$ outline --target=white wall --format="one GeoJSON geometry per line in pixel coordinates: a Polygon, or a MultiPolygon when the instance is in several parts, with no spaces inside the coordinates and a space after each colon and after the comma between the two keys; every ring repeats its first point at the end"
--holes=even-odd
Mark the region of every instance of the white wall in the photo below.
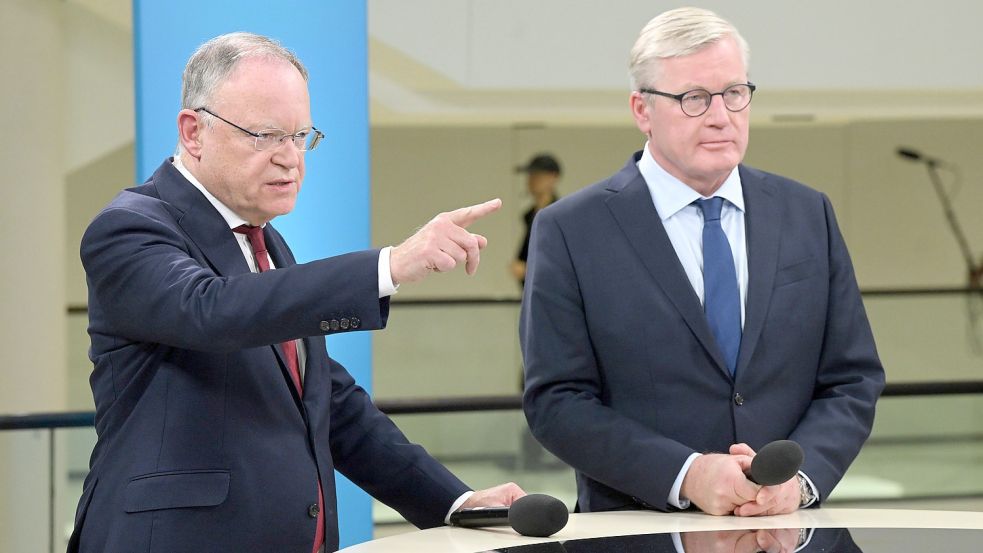
{"type": "MultiPolygon", "coordinates": [[[[10,0],[0,3],[0,21],[4,22],[0,38],[0,72],[5,80],[2,107],[4,132],[0,133],[0,164],[3,168],[3,199],[0,203],[0,252],[4,253],[0,296],[0,413],[54,410],[63,409],[65,392],[65,328],[64,253],[63,145],[60,138],[65,105],[60,7],[58,1],[10,0]]],[[[46,469],[47,445],[44,432],[9,432],[0,438],[0,475],[18,475],[0,483],[0,550],[31,551],[46,549],[48,516],[44,502],[29,501],[47,489],[46,469]]]]}
{"type": "MultiPolygon", "coordinates": [[[[595,89],[627,87],[626,69],[628,52],[645,22],[661,12],[687,3],[640,0],[601,2],[594,0],[414,0],[369,0],[369,28],[371,35],[435,69],[462,86],[478,88],[595,89]]],[[[983,5],[971,0],[941,0],[931,3],[901,3],[891,0],[802,2],[705,0],[696,4],[713,10],[734,23],[751,45],[753,78],[777,90],[983,88],[983,72],[973,70],[983,49],[983,34],[978,31],[983,5]]]]}

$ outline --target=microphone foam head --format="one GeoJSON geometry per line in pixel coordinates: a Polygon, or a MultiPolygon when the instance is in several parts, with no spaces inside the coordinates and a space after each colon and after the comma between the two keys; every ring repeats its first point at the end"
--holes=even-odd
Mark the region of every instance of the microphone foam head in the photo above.
{"type": "Polygon", "coordinates": [[[795,476],[802,464],[804,457],[803,449],[796,442],[789,440],[779,440],[770,443],[761,448],[753,459],[750,470],[751,480],[761,485],[775,485],[783,483],[795,476]]]}
{"type": "Polygon", "coordinates": [[[534,537],[548,537],[565,527],[569,517],[568,509],[561,501],[551,496],[543,494],[530,494],[516,500],[510,507],[508,513],[508,522],[515,531],[522,535],[534,537]]]}

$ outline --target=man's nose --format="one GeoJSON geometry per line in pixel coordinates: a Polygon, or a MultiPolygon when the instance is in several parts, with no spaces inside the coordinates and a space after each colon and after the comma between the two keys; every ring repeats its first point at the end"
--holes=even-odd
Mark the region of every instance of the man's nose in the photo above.
{"type": "Polygon", "coordinates": [[[729,121],[730,113],[726,106],[722,95],[712,95],[710,98],[710,104],[706,113],[704,114],[708,124],[717,124],[715,125],[725,124],[729,121]]]}
{"type": "Polygon", "coordinates": [[[298,148],[291,137],[287,135],[279,144],[274,147],[273,162],[282,166],[292,168],[298,166],[303,155],[303,151],[298,148]]]}

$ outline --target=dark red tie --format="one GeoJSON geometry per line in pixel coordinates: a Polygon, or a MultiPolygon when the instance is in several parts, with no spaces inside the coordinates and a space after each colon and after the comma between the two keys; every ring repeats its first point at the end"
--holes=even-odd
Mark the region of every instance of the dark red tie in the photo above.
{"type": "MultiPolygon", "coordinates": [[[[242,225],[233,229],[237,233],[246,235],[253,250],[259,272],[264,272],[271,269],[268,252],[266,246],[262,227],[246,225],[242,225]]],[[[299,394],[303,396],[303,387],[300,376],[298,357],[295,341],[289,340],[280,344],[283,353],[293,382],[299,394]]],[[[313,553],[317,553],[324,541],[323,528],[323,494],[319,479],[318,484],[318,501],[317,524],[313,553]]]]}

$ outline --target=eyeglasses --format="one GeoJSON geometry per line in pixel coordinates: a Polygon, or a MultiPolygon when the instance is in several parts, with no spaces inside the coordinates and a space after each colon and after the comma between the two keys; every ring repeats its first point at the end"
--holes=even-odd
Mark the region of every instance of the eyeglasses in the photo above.
{"type": "Polygon", "coordinates": [[[684,114],[691,117],[697,117],[703,115],[710,107],[713,96],[721,95],[726,109],[732,112],[738,112],[744,110],[750,103],[756,87],[753,83],[748,83],[732,85],[721,92],[711,93],[704,89],[695,89],[679,94],[671,94],[648,88],[638,89],[641,93],[657,95],[677,100],[684,114]]]}
{"type": "Polygon", "coordinates": [[[255,138],[255,150],[260,151],[281,146],[288,138],[292,140],[296,148],[301,151],[313,151],[324,137],[324,133],[313,127],[308,130],[303,130],[293,134],[286,133],[278,129],[268,129],[257,132],[250,131],[225,119],[206,108],[202,107],[194,110],[196,112],[204,112],[255,138]]]}

